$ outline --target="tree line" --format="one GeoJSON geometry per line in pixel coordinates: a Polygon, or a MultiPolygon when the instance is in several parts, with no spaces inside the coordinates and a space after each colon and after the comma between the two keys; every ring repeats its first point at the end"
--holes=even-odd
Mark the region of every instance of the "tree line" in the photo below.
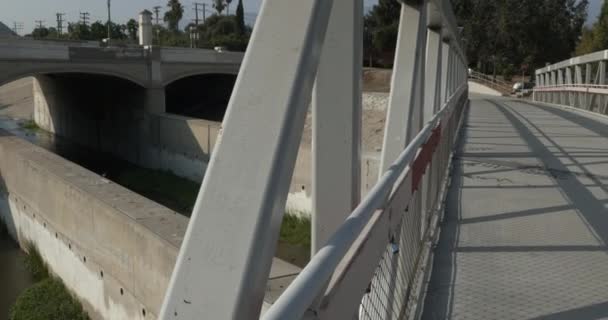
{"type": "MultiPolygon", "coordinates": [[[[230,5],[233,0],[213,0],[213,7],[216,12],[205,19],[202,24],[188,23],[183,30],[180,26],[184,13],[184,8],[179,0],[168,0],[165,13],[163,17],[164,25],[154,25],[153,29],[154,45],[188,47],[192,45],[202,48],[211,48],[217,46],[226,47],[231,50],[245,50],[252,29],[245,24],[243,0],[239,0],[234,14],[229,14],[230,5]]],[[[60,34],[56,28],[39,27],[34,29],[30,36],[37,39],[60,39],[100,41],[108,37],[108,23],[99,21],[89,24],[82,22],[68,23],[67,33],[60,34]]],[[[125,24],[110,23],[110,31],[112,40],[127,43],[138,41],[138,23],[135,19],[131,19],[125,24]]]]}
{"type": "MultiPolygon", "coordinates": [[[[485,73],[492,74],[500,74],[509,77],[525,68],[529,72],[548,63],[553,63],[569,58],[575,53],[587,16],[588,0],[536,0],[532,1],[516,0],[451,0],[458,26],[462,27],[462,36],[470,66],[485,73]]],[[[379,3],[365,16],[365,34],[366,52],[370,55],[377,55],[383,52],[391,51],[395,47],[399,20],[400,4],[395,0],[379,0],[379,3]]],[[[597,23],[608,30],[608,18],[597,23]]],[[[608,32],[598,30],[596,38],[608,36],[608,32]]],[[[603,12],[608,10],[605,3],[603,12]]]]}
{"type": "MultiPolygon", "coordinates": [[[[507,78],[525,68],[529,72],[548,63],[552,63],[566,59],[573,55],[596,51],[608,47],[608,5],[604,3],[599,21],[591,28],[583,28],[587,17],[588,0],[451,0],[464,43],[470,67],[489,74],[500,74],[507,78]]],[[[222,46],[232,50],[245,50],[251,33],[251,27],[245,25],[244,17],[243,0],[239,0],[234,14],[230,14],[230,6],[233,0],[213,0],[213,7],[216,12],[200,24],[188,23],[184,29],[179,27],[185,10],[179,0],[168,0],[164,17],[165,25],[155,25],[154,30],[154,43],[158,45],[188,47],[193,43],[200,48],[222,46]],[[192,34],[198,35],[192,40],[192,34]]],[[[396,0],[380,0],[364,17],[364,49],[367,65],[391,66],[398,30],[401,4],[396,0]]],[[[73,23],[68,26],[68,33],[60,36],[54,28],[35,29],[31,36],[38,38],[64,38],[80,40],[100,40],[107,37],[107,24],[97,21],[89,26],[82,23],[73,23]]],[[[136,42],[138,23],[132,18],[125,24],[111,24],[112,38],[136,42]]]]}
{"type": "Polygon", "coordinates": [[[576,55],[581,55],[608,49],[608,3],[604,0],[597,22],[593,26],[584,28],[580,42],[576,50],[576,55]]]}

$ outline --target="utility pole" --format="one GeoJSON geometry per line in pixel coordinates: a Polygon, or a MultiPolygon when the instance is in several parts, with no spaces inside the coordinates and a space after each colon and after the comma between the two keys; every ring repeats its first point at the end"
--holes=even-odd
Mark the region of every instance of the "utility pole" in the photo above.
{"type": "Polygon", "coordinates": [[[157,6],[153,7],[155,15],[156,25],[159,25],[159,12],[162,7],[160,6],[157,6]]]}
{"type": "Polygon", "coordinates": [[[13,32],[18,35],[23,28],[23,23],[21,22],[14,22],[13,25],[13,32]]]}
{"type": "Polygon", "coordinates": [[[44,21],[42,20],[35,20],[36,25],[37,24],[39,29],[41,29],[45,26],[43,25],[44,21]]]}
{"type": "Polygon", "coordinates": [[[85,25],[85,26],[88,25],[88,21],[90,13],[88,12],[80,12],[81,23],[85,25]]]}
{"type": "Polygon", "coordinates": [[[107,43],[108,47],[110,45],[111,35],[111,0],[107,0],[108,17],[107,30],[107,43]]]}
{"type": "Polygon", "coordinates": [[[207,4],[205,3],[202,4],[203,8],[203,23],[207,22],[206,21],[206,8],[207,4]]]}
{"type": "Polygon", "coordinates": [[[200,7],[198,6],[202,6],[203,18],[203,24],[206,20],[206,3],[200,3],[196,2],[194,3],[195,9],[194,7],[195,13],[195,25],[199,26],[199,12],[202,10],[198,8],[200,7]]]}
{"type": "Polygon", "coordinates": [[[63,32],[63,23],[64,21],[63,16],[65,16],[65,13],[56,13],[57,21],[57,29],[58,35],[61,35],[63,32]]]}

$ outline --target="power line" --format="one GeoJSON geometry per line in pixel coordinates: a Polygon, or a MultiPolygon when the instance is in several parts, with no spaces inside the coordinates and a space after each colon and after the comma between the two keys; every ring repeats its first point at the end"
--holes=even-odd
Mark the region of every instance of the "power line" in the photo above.
{"type": "Polygon", "coordinates": [[[37,24],[39,29],[45,28],[44,27],[44,25],[43,25],[45,21],[43,20],[35,20],[35,24],[37,24]]]}
{"type": "Polygon", "coordinates": [[[107,30],[107,37],[108,45],[110,45],[111,33],[111,0],[107,0],[108,21],[107,30]]]}
{"type": "Polygon", "coordinates": [[[90,14],[89,12],[80,12],[80,15],[81,23],[85,25],[85,26],[88,25],[88,22],[90,14]]]}
{"type": "Polygon", "coordinates": [[[63,17],[65,16],[65,13],[56,13],[57,21],[57,31],[60,36],[63,32],[63,23],[64,21],[63,17]]]}
{"type": "Polygon", "coordinates": [[[195,19],[195,25],[199,25],[199,12],[202,10],[198,8],[200,7],[198,6],[202,6],[203,18],[203,24],[206,20],[206,8],[207,4],[205,3],[200,3],[196,2],[194,3],[195,19]]]}
{"type": "Polygon", "coordinates": [[[13,32],[18,35],[23,28],[23,23],[21,22],[13,22],[13,32]]]}

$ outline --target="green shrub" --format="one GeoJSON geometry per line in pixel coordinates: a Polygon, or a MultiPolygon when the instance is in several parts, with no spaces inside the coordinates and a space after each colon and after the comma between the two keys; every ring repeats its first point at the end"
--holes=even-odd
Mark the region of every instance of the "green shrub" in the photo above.
{"type": "Polygon", "coordinates": [[[48,278],[29,288],[21,294],[11,309],[9,316],[9,320],[87,320],[89,318],[78,301],[72,297],[60,280],[52,278],[48,278]]]}
{"type": "Polygon", "coordinates": [[[31,274],[34,280],[38,282],[49,278],[49,272],[47,267],[38,250],[31,242],[25,245],[28,253],[25,259],[26,268],[31,274]]]}
{"type": "Polygon", "coordinates": [[[310,248],[311,242],[311,220],[309,216],[301,214],[286,213],[283,219],[280,232],[280,241],[282,241],[294,245],[300,245],[305,247],[310,248]]]}
{"type": "Polygon", "coordinates": [[[25,121],[20,123],[20,126],[25,129],[32,131],[35,131],[39,129],[39,126],[36,124],[34,120],[27,120],[25,121]]]}
{"type": "Polygon", "coordinates": [[[288,212],[284,216],[280,231],[280,237],[278,242],[276,256],[288,262],[298,266],[303,267],[307,264],[310,259],[311,245],[311,220],[309,215],[288,212]]]}

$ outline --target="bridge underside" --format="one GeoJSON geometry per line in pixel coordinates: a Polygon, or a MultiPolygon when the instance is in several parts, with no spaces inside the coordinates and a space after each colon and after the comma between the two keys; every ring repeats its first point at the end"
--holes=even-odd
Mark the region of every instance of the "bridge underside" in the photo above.
{"type": "Polygon", "coordinates": [[[488,96],[472,100],[460,148],[456,154],[453,179],[439,242],[435,252],[433,271],[426,296],[423,319],[595,319],[608,317],[608,251],[606,246],[608,236],[608,119],[598,116],[575,113],[556,108],[488,96]]]}
{"type": "Polygon", "coordinates": [[[41,128],[83,146],[96,150],[106,152],[135,164],[149,168],[168,170],[197,182],[201,181],[219,130],[219,126],[224,114],[234,81],[234,76],[206,75],[188,77],[169,84],[166,95],[164,88],[146,88],[128,80],[106,75],[78,73],[55,73],[35,76],[33,88],[34,104],[34,119],[41,128]]]}

